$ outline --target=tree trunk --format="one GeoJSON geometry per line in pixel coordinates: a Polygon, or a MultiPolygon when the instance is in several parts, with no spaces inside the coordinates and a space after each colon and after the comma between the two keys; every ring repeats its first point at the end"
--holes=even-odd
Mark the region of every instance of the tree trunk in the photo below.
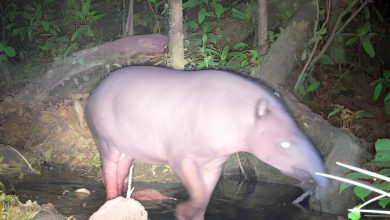
{"type": "Polygon", "coordinates": [[[268,28],[267,24],[268,20],[267,18],[268,14],[267,9],[267,0],[258,0],[258,29],[257,27],[258,33],[258,38],[257,45],[259,53],[262,54],[267,50],[268,46],[267,38],[268,28]]]}
{"type": "Polygon", "coordinates": [[[169,18],[170,22],[169,41],[169,53],[171,66],[175,69],[184,69],[185,62],[184,57],[184,42],[183,23],[183,19],[182,0],[168,0],[169,8],[169,18]]]}
{"type": "Polygon", "coordinates": [[[127,18],[124,31],[123,36],[133,36],[134,34],[134,28],[133,24],[134,24],[133,20],[134,10],[134,0],[129,0],[129,4],[127,18]]]}

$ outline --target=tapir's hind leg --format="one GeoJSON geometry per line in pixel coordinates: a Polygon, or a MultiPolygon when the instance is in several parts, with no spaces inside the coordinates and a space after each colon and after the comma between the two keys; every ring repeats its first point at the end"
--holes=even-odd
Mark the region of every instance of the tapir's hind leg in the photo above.
{"type": "Polygon", "coordinates": [[[103,179],[105,185],[106,197],[108,199],[112,199],[117,197],[121,195],[122,193],[125,178],[128,174],[129,168],[131,166],[132,160],[119,152],[116,147],[109,145],[107,141],[103,140],[98,142],[101,150],[102,169],[103,179]]]}
{"type": "MultiPolygon", "coordinates": [[[[128,178],[129,173],[130,166],[132,165],[133,159],[129,158],[123,154],[121,154],[117,166],[117,183],[118,191],[121,195],[124,190],[124,183],[127,176],[128,178]]],[[[129,178],[133,178],[131,177],[129,177],[129,178]]]]}
{"type": "Polygon", "coordinates": [[[183,159],[171,165],[172,168],[186,189],[190,197],[191,198],[187,201],[178,205],[176,209],[176,216],[178,220],[203,220],[206,209],[207,206],[214,189],[219,179],[222,170],[222,166],[215,166],[215,163],[200,166],[196,160],[190,159],[183,159]]]}

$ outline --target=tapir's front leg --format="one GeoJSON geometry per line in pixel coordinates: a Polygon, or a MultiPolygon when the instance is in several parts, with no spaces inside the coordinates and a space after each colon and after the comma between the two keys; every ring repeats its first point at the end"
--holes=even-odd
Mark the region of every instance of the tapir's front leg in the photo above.
{"type": "Polygon", "coordinates": [[[201,164],[197,161],[192,159],[185,159],[171,165],[176,174],[186,189],[190,197],[191,198],[187,201],[178,205],[176,209],[176,218],[179,220],[203,220],[206,209],[211,196],[216,185],[219,179],[222,169],[222,165],[224,161],[213,161],[206,164],[201,164]]]}

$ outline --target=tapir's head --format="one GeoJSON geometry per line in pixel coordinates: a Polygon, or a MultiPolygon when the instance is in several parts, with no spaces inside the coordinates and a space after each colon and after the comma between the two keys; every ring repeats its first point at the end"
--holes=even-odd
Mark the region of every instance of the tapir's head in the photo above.
{"type": "Polygon", "coordinates": [[[276,168],[285,174],[301,181],[302,186],[307,186],[309,182],[314,180],[317,184],[323,187],[327,187],[328,181],[325,177],[315,175],[315,172],[325,172],[324,165],[316,149],[308,138],[302,132],[298,127],[293,119],[279,102],[275,100],[270,101],[263,98],[257,101],[255,116],[255,127],[251,139],[251,147],[250,151],[256,155],[259,159],[276,168]]]}

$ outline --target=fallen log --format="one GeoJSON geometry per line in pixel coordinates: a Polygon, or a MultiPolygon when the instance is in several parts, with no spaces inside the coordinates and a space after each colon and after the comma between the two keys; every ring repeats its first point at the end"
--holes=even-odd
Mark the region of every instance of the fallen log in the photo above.
{"type": "Polygon", "coordinates": [[[87,70],[95,68],[102,65],[111,64],[117,64],[122,65],[129,61],[133,57],[140,54],[147,55],[153,55],[164,52],[165,48],[167,47],[168,39],[166,36],[158,34],[151,34],[149,35],[141,35],[131,36],[114,41],[106,43],[96,47],[80,51],[71,55],[71,56],[55,61],[45,75],[41,83],[42,88],[47,91],[49,91],[64,81],[69,79],[73,76],[87,70]]]}

